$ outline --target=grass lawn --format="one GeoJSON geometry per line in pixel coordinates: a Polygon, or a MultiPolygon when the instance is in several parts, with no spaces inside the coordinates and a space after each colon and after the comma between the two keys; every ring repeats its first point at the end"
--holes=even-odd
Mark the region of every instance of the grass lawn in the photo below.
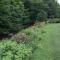
{"type": "Polygon", "coordinates": [[[31,60],[60,60],[60,24],[47,24],[44,28],[44,29],[46,32],[42,34],[42,38],[43,37],[41,41],[39,42],[38,47],[34,52],[31,60]]]}

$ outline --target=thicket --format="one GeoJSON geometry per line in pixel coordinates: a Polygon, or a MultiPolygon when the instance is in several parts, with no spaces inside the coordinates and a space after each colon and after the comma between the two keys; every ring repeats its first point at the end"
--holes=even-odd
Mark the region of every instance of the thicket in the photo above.
{"type": "Polygon", "coordinates": [[[35,52],[36,49],[38,49],[38,47],[41,47],[39,45],[41,40],[41,41],[43,36],[42,36],[42,30],[39,29],[40,28],[40,25],[37,25],[31,28],[29,28],[21,31],[20,33],[25,33],[21,35],[21,34],[17,34],[15,38],[12,38],[12,39],[6,39],[6,40],[2,40],[2,41],[0,41],[0,60],[30,60],[31,59],[32,60],[33,53],[35,52]],[[27,35],[27,37],[26,36],[24,37],[25,34],[27,35]],[[28,38],[25,40],[25,38],[28,38]],[[41,34],[41,37],[40,34],[41,34]],[[23,35],[23,37],[22,36],[23,35]],[[17,37],[17,36],[19,36],[17,37]],[[17,41],[17,40],[19,40],[17,41]],[[17,38],[17,39],[16,39],[17,38]]]}
{"type": "Polygon", "coordinates": [[[11,39],[12,40],[8,40],[7,38],[7,40],[0,42],[0,60],[29,60],[29,59],[32,55],[32,47],[30,46],[25,45],[27,44],[21,44],[23,43],[18,44],[16,41],[11,39]]]}
{"type": "Polygon", "coordinates": [[[47,19],[48,18],[52,18],[50,19],[55,18],[59,18],[60,16],[60,8],[58,7],[60,7],[58,3],[56,2],[58,1],[52,0],[0,0],[0,34],[7,34],[13,32],[17,32],[19,30],[32,24],[34,24],[35,21],[46,21],[47,19]]]}

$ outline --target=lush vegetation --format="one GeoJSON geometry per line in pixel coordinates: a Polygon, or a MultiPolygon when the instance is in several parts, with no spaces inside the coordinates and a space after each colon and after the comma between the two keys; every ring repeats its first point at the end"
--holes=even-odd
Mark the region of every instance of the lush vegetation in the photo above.
{"type": "Polygon", "coordinates": [[[1,39],[0,44],[0,60],[60,60],[60,46],[59,48],[60,43],[59,38],[60,40],[60,33],[59,35],[60,30],[60,6],[57,2],[56,0],[0,0],[0,41],[1,39]],[[57,24],[58,22],[59,24],[57,24]]]}
{"type": "Polygon", "coordinates": [[[16,41],[12,40],[6,40],[1,42],[0,43],[0,60],[29,60],[30,56],[31,58],[32,52],[32,47],[28,46],[25,46],[27,45],[20,43],[19,45],[16,41]]]}
{"type": "Polygon", "coordinates": [[[48,19],[46,18],[59,18],[60,16],[60,8],[59,10],[60,5],[56,2],[58,1],[52,0],[10,0],[12,1],[8,0],[1,0],[0,3],[0,34],[7,34],[13,32],[17,32],[17,31],[22,29],[23,28],[28,26],[32,24],[34,24],[35,21],[44,21],[48,19]]]}
{"type": "Polygon", "coordinates": [[[59,58],[60,54],[60,46],[59,48],[60,44],[60,40],[59,42],[60,36],[59,31],[60,33],[60,27],[59,29],[60,25],[60,24],[48,24],[44,26],[40,26],[39,24],[37,25],[36,25],[21,31],[23,33],[25,33],[28,37],[26,38],[28,38],[26,42],[19,42],[19,43],[14,39],[9,39],[11,40],[5,39],[7,40],[0,41],[0,59],[3,60],[9,60],[7,59],[12,60],[55,60],[53,59],[57,60],[60,60],[60,56],[59,58]]]}
{"type": "MultiPolygon", "coordinates": [[[[8,60],[9,59],[9,60],[29,60],[30,58],[32,60],[34,59],[34,55],[36,50],[40,50],[41,49],[41,50],[44,50],[44,49],[40,48],[41,41],[43,41],[42,37],[43,38],[43,34],[45,33],[43,26],[40,26],[40,23],[35,25],[35,26],[33,26],[21,31],[21,33],[25,33],[27,36],[24,37],[24,34],[23,37],[21,35],[19,35],[19,33],[16,35],[17,36],[11,39],[7,39],[5,41],[4,40],[2,42],[0,42],[0,52],[2,52],[0,53],[0,58],[1,60],[8,60]],[[23,41],[21,42],[21,40],[23,38],[23,41]],[[27,40],[25,41],[25,38],[27,38],[27,40]],[[21,38],[19,38],[19,36],[21,36],[21,38]],[[17,41],[17,40],[19,40],[17,41]],[[41,35],[40,35],[41,34],[41,35]],[[18,36],[18,37],[17,37],[18,36]],[[24,38],[23,37],[24,37],[24,38]],[[17,39],[16,39],[17,38],[17,39]],[[32,56],[33,56],[33,57],[32,56]]],[[[48,56],[46,56],[48,59],[49,53],[48,56]]],[[[39,53],[39,51],[35,53],[39,53]]],[[[47,52],[47,51],[44,51],[47,52]]],[[[42,46],[41,46],[42,47],[42,46]]],[[[42,53],[42,52],[41,52],[42,53]]],[[[50,52],[51,53],[51,52],[50,52]]],[[[45,58],[44,59],[45,59],[45,58]]]]}

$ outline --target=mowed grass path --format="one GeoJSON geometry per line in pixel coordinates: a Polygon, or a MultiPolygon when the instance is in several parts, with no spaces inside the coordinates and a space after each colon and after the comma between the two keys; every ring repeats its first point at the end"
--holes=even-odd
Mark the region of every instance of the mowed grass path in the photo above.
{"type": "Polygon", "coordinates": [[[38,49],[35,50],[33,54],[32,60],[60,60],[60,24],[48,24],[44,27],[45,33],[42,34],[42,39],[38,45],[38,49]]]}

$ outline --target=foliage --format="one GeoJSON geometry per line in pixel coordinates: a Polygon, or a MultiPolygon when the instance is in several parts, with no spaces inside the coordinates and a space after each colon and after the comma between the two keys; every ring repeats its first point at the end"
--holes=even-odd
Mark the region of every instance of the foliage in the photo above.
{"type": "MultiPolygon", "coordinates": [[[[51,27],[53,28],[53,31],[54,31],[54,30],[56,27],[54,26],[54,28],[52,27],[52,24],[51,27],[50,27],[50,25],[47,25],[45,26],[45,23],[44,26],[41,27],[40,25],[43,23],[40,24],[40,23],[37,23],[37,25],[28,28],[24,30],[21,31],[25,33],[28,35],[28,40],[26,44],[30,46],[32,46],[33,49],[33,51],[32,51],[32,57],[31,57],[31,60],[53,60],[54,59],[54,51],[53,50],[54,47],[52,47],[53,45],[52,44],[54,43],[53,39],[49,37],[52,37],[52,36],[50,36],[50,34],[54,36],[51,31],[52,30],[51,27]],[[50,28],[48,29],[48,28],[50,28]],[[47,27],[48,26],[48,27],[47,27]],[[44,33],[43,33],[44,32],[44,33]]],[[[60,26],[59,26],[60,27],[60,26]]],[[[54,33],[54,32],[53,32],[54,33]]],[[[54,38],[54,37],[53,38],[54,38]]]]}
{"type": "Polygon", "coordinates": [[[17,34],[12,37],[13,39],[17,41],[17,43],[25,43],[26,42],[28,37],[27,37],[26,33],[23,33],[21,32],[17,34]]]}
{"type": "Polygon", "coordinates": [[[42,39],[42,35],[39,34],[42,34],[42,30],[39,30],[40,26],[38,28],[37,24],[36,26],[34,26],[30,28],[23,30],[21,31],[25,33],[26,33],[27,37],[26,45],[27,44],[31,46],[32,46],[34,52],[34,49],[37,49],[39,47],[37,46],[40,40],[41,42],[42,39]]]}
{"type": "Polygon", "coordinates": [[[40,11],[37,15],[37,19],[36,17],[37,20],[42,22],[47,19],[47,13],[46,12],[42,10],[43,11],[40,11]]]}
{"type": "Polygon", "coordinates": [[[1,33],[10,32],[8,31],[12,32],[16,31],[20,29],[21,29],[22,25],[21,27],[22,24],[26,23],[27,20],[28,22],[28,17],[26,12],[25,14],[26,10],[25,8],[24,10],[24,5],[22,1],[18,0],[19,1],[13,0],[14,1],[7,0],[9,1],[5,0],[4,1],[2,0],[0,2],[0,27],[3,31],[4,32],[0,32],[1,33]],[[1,8],[1,6],[2,6],[2,7],[1,8]]]}
{"type": "Polygon", "coordinates": [[[32,48],[27,46],[26,45],[21,43],[19,45],[16,41],[12,40],[8,40],[0,42],[0,59],[3,60],[23,60],[27,59],[27,56],[29,58],[31,56],[32,52],[32,48]]]}
{"type": "Polygon", "coordinates": [[[21,29],[26,27],[32,24],[32,21],[34,23],[36,21],[45,21],[47,17],[48,18],[59,18],[60,16],[60,7],[59,9],[60,5],[54,0],[11,0],[13,1],[7,0],[1,0],[0,3],[0,34],[7,34],[11,32],[16,32],[21,29]]]}
{"type": "Polygon", "coordinates": [[[52,23],[60,23],[60,19],[56,18],[54,19],[49,19],[49,21],[47,22],[52,23]]]}

